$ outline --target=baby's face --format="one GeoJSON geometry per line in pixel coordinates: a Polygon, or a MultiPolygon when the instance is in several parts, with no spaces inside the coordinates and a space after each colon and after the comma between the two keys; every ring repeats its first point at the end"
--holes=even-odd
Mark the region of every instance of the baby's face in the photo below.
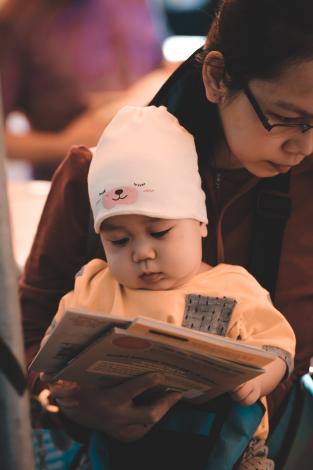
{"type": "Polygon", "coordinates": [[[206,236],[207,232],[206,226],[193,219],[159,219],[138,215],[122,215],[111,217],[103,222],[100,233],[101,239],[111,271],[114,276],[119,283],[129,288],[156,290],[164,290],[173,289],[185,283],[200,271],[202,257],[202,237],[206,236]]]}

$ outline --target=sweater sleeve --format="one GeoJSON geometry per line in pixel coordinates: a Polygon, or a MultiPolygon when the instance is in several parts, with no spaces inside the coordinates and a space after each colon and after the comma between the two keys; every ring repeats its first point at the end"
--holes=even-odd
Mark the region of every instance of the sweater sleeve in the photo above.
{"type": "Polygon", "coordinates": [[[295,346],[296,342],[294,332],[286,319],[273,305],[270,299],[268,292],[260,286],[256,280],[246,272],[245,275],[239,274],[237,284],[238,290],[241,294],[233,313],[233,318],[227,335],[231,337],[265,349],[284,360],[287,367],[286,377],[292,372],[295,353],[295,346]]]}
{"type": "MultiPolygon", "coordinates": [[[[22,319],[26,352],[27,365],[39,348],[40,342],[56,311],[60,300],[63,295],[73,289],[74,277],[78,270],[86,261],[86,252],[90,214],[90,210],[87,189],[87,175],[92,153],[85,147],[80,146],[71,148],[68,156],[61,164],[56,172],[52,181],[52,186],[45,205],[33,244],[24,272],[20,280],[20,296],[22,311],[22,319]]],[[[39,383],[37,373],[31,373],[29,377],[29,385],[31,392],[34,392],[35,384],[39,383]]]]}

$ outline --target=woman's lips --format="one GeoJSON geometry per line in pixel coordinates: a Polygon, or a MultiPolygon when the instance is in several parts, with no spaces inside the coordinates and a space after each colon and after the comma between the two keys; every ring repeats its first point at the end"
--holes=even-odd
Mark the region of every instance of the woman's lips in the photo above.
{"type": "Polygon", "coordinates": [[[286,173],[290,171],[292,167],[291,165],[280,165],[273,162],[269,162],[274,168],[274,169],[280,173],[286,173]]]}

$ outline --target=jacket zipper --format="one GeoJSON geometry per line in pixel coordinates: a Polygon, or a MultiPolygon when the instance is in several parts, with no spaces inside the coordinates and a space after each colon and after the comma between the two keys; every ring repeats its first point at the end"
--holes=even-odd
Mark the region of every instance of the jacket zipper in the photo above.
{"type": "Polygon", "coordinates": [[[215,189],[218,190],[220,189],[222,181],[222,176],[223,178],[222,172],[216,172],[215,177],[215,189]]]}

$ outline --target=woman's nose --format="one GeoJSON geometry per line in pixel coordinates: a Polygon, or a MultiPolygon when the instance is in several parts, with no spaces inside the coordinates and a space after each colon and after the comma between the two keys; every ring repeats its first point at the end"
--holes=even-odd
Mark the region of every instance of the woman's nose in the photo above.
{"type": "Polygon", "coordinates": [[[312,154],[313,152],[313,130],[311,129],[306,132],[302,133],[301,134],[300,132],[294,140],[294,144],[296,147],[296,151],[300,153],[304,156],[308,156],[312,154]]]}

